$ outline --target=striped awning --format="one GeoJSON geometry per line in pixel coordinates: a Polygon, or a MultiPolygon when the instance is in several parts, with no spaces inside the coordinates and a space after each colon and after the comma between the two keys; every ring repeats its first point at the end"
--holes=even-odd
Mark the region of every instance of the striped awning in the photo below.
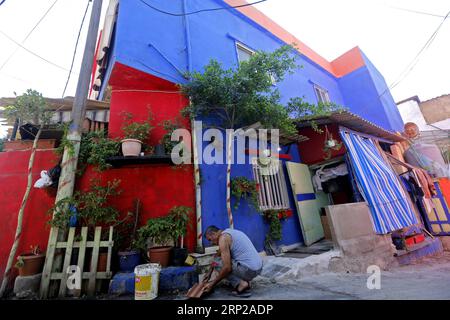
{"type": "Polygon", "coordinates": [[[340,129],[342,139],[348,151],[351,164],[357,183],[362,194],[368,204],[371,211],[375,232],[379,234],[386,234],[395,230],[410,226],[418,223],[413,209],[407,199],[408,196],[400,183],[398,178],[392,169],[385,161],[375,144],[370,138],[364,137],[351,130],[340,129]]]}

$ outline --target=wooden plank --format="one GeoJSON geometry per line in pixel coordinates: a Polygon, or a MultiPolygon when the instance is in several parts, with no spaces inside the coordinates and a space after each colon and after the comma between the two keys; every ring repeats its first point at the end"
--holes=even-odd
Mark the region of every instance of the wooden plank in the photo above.
{"type": "MultiPolygon", "coordinates": [[[[85,257],[87,239],[88,229],[88,227],[82,227],[81,232],[81,241],[77,242],[79,245],[79,249],[77,265],[81,273],[83,273],[85,257]]],[[[81,287],[80,289],[75,291],[74,294],[77,298],[81,296],[81,287]]]]}
{"type": "Polygon", "coordinates": [[[94,241],[94,245],[92,253],[91,263],[90,268],[90,272],[91,274],[89,280],[87,292],[88,296],[94,296],[95,294],[95,289],[96,277],[98,260],[100,244],[101,232],[102,228],[100,227],[96,227],[95,230],[94,241]]]}
{"type": "Polygon", "coordinates": [[[73,227],[69,229],[68,239],[67,240],[67,244],[68,244],[65,251],[65,256],[62,271],[62,277],[59,290],[59,297],[64,297],[66,293],[66,284],[68,276],[67,271],[67,270],[70,265],[72,253],[72,248],[75,232],[75,228],[73,227]]]}
{"type": "MultiPolygon", "coordinates": [[[[105,241],[100,241],[100,247],[108,247],[114,244],[109,241],[109,240],[105,241]]],[[[56,244],[56,248],[66,248],[67,244],[67,242],[59,242],[56,244]]],[[[85,246],[85,247],[89,248],[93,248],[94,246],[94,241],[86,241],[85,246]]],[[[78,242],[74,242],[72,247],[75,248],[79,248],[81,243],[81,242],[76,241],[78,242]]]]}
{"type": "Polygon", "coordinates": [[[43,269],[41,281],[40,286],[40,298],[45,300],[48,296],[49,288],[51,277],[51,273],[53,265],[55,251],[57,242],[58,232],[58,227],[52,227],[50,231],[49,239],[47,248],[45,264],[43,269]]]}
{"type": "Polygon", "coordinates": [[[111,264],[112,251],[113,243],[113,228],[114,227],[110,226],[109,231],[109,240],[110,244],[108,247],[107,264],[106,268],[106,272],[110,272],[111,264]]]}
{"type": "MultiPolygon", "coordinates": [[[[112,272],[95,272],[94,275],[96,279],[110,279],[112,276],[112,272]]],[[[63,274],[61,273],[52,273],[51,276],[51,280],[61,280],[63,276],[63,274]]],[[[90,279],[92,277],[92,273],[90,272],[83,272],[81,278],[84,280],[90,279]]]]}

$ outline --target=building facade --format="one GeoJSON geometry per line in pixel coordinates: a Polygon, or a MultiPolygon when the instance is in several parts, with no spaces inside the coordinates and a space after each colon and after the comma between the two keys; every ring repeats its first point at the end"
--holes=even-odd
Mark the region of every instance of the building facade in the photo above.
{"type": "MultiPolygon", "coordinates": [[[[191,0],[166,1],[160,0],[130,1],[112,0],[97,51],[97,66],[93,76],[91,98],[110,100],[110,113],[109,134],[113,137],[121,137],[121,112],[126,111],[132,113],[138,121],[145,119],[149,107],[155,116],[155,123],[177,118],[180,110],[189,102],[179,92],[177,85],[187,82],[185,73],[191,71],[202,71],[211,59],[216,59],[226,68],[234,68],[257,51],[273,51],[285,44],[296,44],[295,56],[299,69],[280,83],[275,83],[282,95],[282,102],[286,102],[292,97],[302,96],[309,103],[330,102],[347,108],[353,113],[388,131],[402,131],[403,123],[383,77],[358,46],[329,62],[253,7],[231,8],[246,2],[234,0],[191,0]],[[213,7],[220,10],[200,12],[213,7]]],[[[226,210],[226,165],[213,165],[201,164],[199,168],[201,175],[201,220],[203,231],[210,223],[225,228],[229,225],[226,210]]],[[[264,247],[264,240],[267,227],[262,217],[248,204],[243,203],[233,213],[236,228],[246,231],[260,252],[264,247]]],[[[302,163],[302,157],[296,142],[282,147],[282,187],[286,190],[283,203],[275,206],[289,208],[296,213],[295,197],[288,179],[287,162],[302,163]]],[[[287,245],[304,242],[298,219],[288,219],[283,224],[283,239],[280,244],[287,245]]],[[[251,155],[247,152],[248,164],[232,166],[231,177],[245,177],[256,180],[255,166],[251,164],[251,155]]],[[[157,127],[153,133],[150,143],[157,143],[164,131],[157,127]]],[[[201,153],[208,144],[200,139],[196,147],[201,153]]],[[[158,168],[160,172],[163,176],[165,168],[158,168]]],[[[165,181],[166,184],[173,184],[177,181],[165,181]]]]}

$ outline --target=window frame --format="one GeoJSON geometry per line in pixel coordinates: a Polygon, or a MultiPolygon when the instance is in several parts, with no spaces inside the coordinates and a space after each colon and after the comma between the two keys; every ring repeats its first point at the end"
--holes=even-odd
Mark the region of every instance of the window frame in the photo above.
{"type": "MultiPolygon", "coordinates": [[[[257,52],[242,43],[243,42],[235,41],[236,52],[237,58],[239,65],[242,61],[239,58],[239,50],[243,51],[250,55],[251,56],[255,54],[257,52]]],[[[271,82],[273,86],[276,85],[276,80],[273,74],[270,74],[271,80],[271,82]]]]}
{"type": "Polygon", "coordinates": [[[319,103],[331,103],[331,101],[328,90],[327,90],[320,86],[316,84],[313,84],[314,91],[317,99],[319,103]],[[324,100],[324,97],[326,101],[322,101],[324,100]]]}
{"type": "Polygon", "coordinates": [[[257,157],[253,157],[251,161],[253,177],[255,182],[259,184],[258,197],[258,203],[260,211],[273,210],[283,210],[290,209],[290,204],[288,188],[283,166],[282,161],[278,159],[277,163],[279,167],[277,172],[272,175],[266,175],[267,179],[266,180],[260,171],[260,165],[258,164],[257,157]]]}
{"type": "Polygon", "coordinates": [[[257,52],[251,49],[247,46],[240,42],[236,41],[235,40],[235,45],[236,49],[237,59],[239,64],[242,62],[239,57],[239,50],[243,51],[250,55],[251,56],[255,54],[257,52]]]}

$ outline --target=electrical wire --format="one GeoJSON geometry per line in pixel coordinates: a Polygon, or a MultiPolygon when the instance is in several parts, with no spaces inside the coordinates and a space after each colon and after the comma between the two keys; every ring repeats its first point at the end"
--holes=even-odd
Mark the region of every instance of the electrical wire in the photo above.
{"type": "Polygon", "coordinates": [[[174,16],[178,17],[191,15],[203,12],[217,11],[222,10],[232,10],[230,9],[245,7],[255,5],[266,1],[268,0],[263,0],[252,2],[254,3],[249,3],[241,5],[228,7],[221,7],[215,8],[203,9],[191,12],[185,13],[175,13],[162,10],[142,0],[138,0],[147,6],[158,12],[172,16],[174,16]]]}
{"type": "MultiPolygon", "coordinates": [[[[34,31],[44,19],[51,10],[59,0],[55,0],[52,4],[29,32],[26,36],[21,42],[22,46],[25,42],[31,35],[34,31]]],[[[16,53],[19,49],[18,45],[15,50],[4,62],[0,67],[0,72],[4,67],[16,53]]],[[[4,0],[0,5],[3,4],[4,0]]]]}
{"type": "Polygon", "coordinates": [[[6,0],[2,0],[0,3],[0,6],[3,5],[6,0]]]}
{"type": "Polygon", "coordinates": [[[391,8],[403,11],[419,14],[431,16],[436,17],[444,18],[446,16],[431,13],[427,12],[420,11],[414,10],[398,7],[390,6],[390,8],[391,8]]]}
{"type": "Polygon", "coordinates": [[[80,27],[78,33],[72,58],[72,60],[70,68],[67,79],[65,85],[62,95],[62,98],[64,98],[64,95],[66,91],[72,72],[73,67],[76,55],[78,45],[81,33],[84,23],[88,10],[91,0],[88,0],[88,2],[82,19],[80,27]]]}
{"type": "Polygon", "coordinates": [[[21,44],[2,31],[0,29],[0,34],[1,34],[15,44],[20,47],[24,50],[36,57],[44,61],[53,66],[63,70],[65,71],[69,71],[69,70],[55,63],[50,61],[34,52],[29,49],[25,47],[21,44]]]}
{"type": "Polygon", "coordinates": [[[391,90],[401,83],[407,76],[412,71],[419,61],[421,56],[431,45],[436,37],[442,26],[446,20],[450,15],[450,10],[444,17],[443,19],[436,29],[432,34],[424,45],[419,51],[414,58],[400,74],[394,82],[379,95],[379,98],[383,96],[384,94],[390,90],[391,90]]]}

